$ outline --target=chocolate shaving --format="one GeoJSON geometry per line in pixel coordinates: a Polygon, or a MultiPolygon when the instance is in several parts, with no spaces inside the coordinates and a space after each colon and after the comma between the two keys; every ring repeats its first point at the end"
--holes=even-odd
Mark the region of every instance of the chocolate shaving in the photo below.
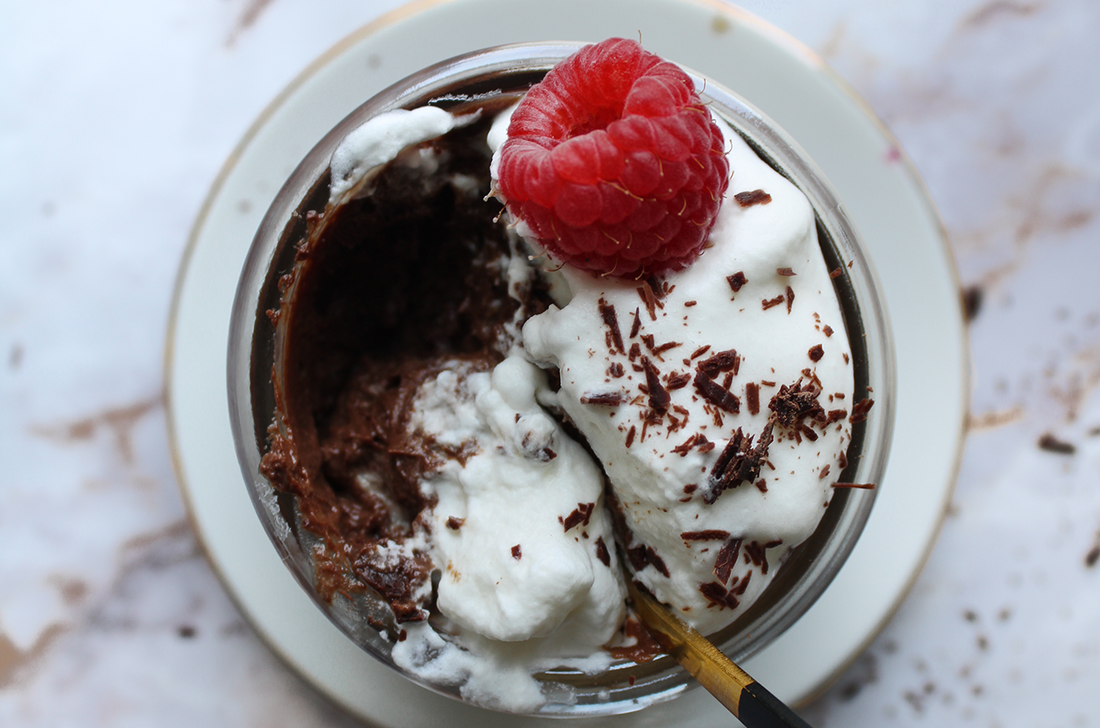
{"type": "Polygon", "coordinates": [[[617,350],[622,353],[626,352],[621,334],[616,311],[613,305],[608,303],[605,299],[601,297],[598,303],[598,309],[603,321],[609,329],[612,346],[608,347],[613,351],[617,350]]]}
{"type": "Polygon", "coordinates": [[[709,442],[705,436],[700,433],[695,433],[684,442],[672,449],[672,452],[678,454],[682,457],[686,456],[691,449],[709,442]]]}
{"type": "Polygon", "coordinates": [[[738,487],[742,482],[753,482],[758,478],[762,466],[767,456],[768,449],[773,439],[772,423],[770,420],[763,429],[755,446],[753,444],[753,436],[745,436],[741,427],[735,431],[715,463],[708,477],[707,487],[702,494],[705,504],[713,504],[724,490],[738,487]]]}
{"type": "Polygon", "coordinates": [[[695,350],[692,354],[690,358],[694,360],[707,352],[711,348],[710,345],[704,345],[695,350]]]}
{"type": "Polygon", "coordinates": [[[700,395],[714,406],[731,413],[736,414],[740,411],[740,399],[723,387],[702,371],[698,371],[694,377],[693,384],[700,395]]]}
{"type": "Polygon", "coordinates": [[[698,364],[697,368],[711,378],[716,378],[720,372],[731,372],[735,373],[739,370],[740,358],[735,349],[730,349],[715,354],[698,364]]]}
{"type": "Polygon", "coordinates": [[[566,532],[574,528],[579,525],[588,525],[592,514],[595,507],[595,503],[578,503],[578,507],[575,509],[564,519],[559,518],[566,532]]]}
{"type": "Polygon", "coordinates": [[[636,289],[644,304],[651,320],[656,320],[656,310],[659,306],[663,308],[663,304],[658,300],[651,285],[648,280],[645,280],[640,287],[636,289]]]}
{"type": "Polygon", "coordinates": [[[843,273],[842,267],[838,266],[838,267],[829,272],[829,278],[834,279],[840,277],[843,273]]]}
{"type": "Polygon", "coordinates": [[[627,550],[627,556],[636,573],[647,566],[651,565],[660,573],[668,579],[670,575],[666,565],[653,548],[645,545],[640,545],[627,550]]]}
{"type": "Polygon", "coordinates": [[[827,338],[833,335],[834,331],[829,325],[825,325],[822,330],[827,338]]]}
{"type": "Polygon", "coordinates": [[[876,488],[876,485],[872,483],[865,483],[861,484],[846,482],[837,482],[832,485],[833,488],[842,488],[865,489],[872,489],[876,488]]]}
{"type": "Polygon", "coordinates": [[[739,584],[737,579],[730,586],[729,593],[739,596],[743,595],[746,590],[753,572],[749,571],[740,579],[739,584]]]}
{"type": "Polygon", "coordinates": [[[671,399],[669,392],[661,383],[659,373],[655,366],[648,358],[643,356],[642,359],[642,364],[646,377],[646,383],[649,400],[649,405],[655,412],[662,413],[666,412],[670,403],[671,399]]]}
{"type": "Polygon", "coordinates": [[[666,378],[666,385],[667,389],[672,390],[683,388],[691,381],[691,377],[690,373],[684,372],[673,372],[666,378]]]}
{"type": "Polygon", "coordinates": [[[866,398],[853,405],[852,412],[849,421],[854,424],[866,420],[868,411],[872,408],[874,401],[868,398],[866,398]]]}
{"type": "Polygon", "coordinates": [[[818,401],[819,390],[810,385],[803,387],[801,378],[792,386],[782,385],[778,393],[774,395],[768,405],[773,414],[772,419],[782,427],[793,430],[800,428],[804,419],[809,418],[815,421],[824,421],[825,417],[824,411],[818,401]]]}
{"type": "Polygon", "coordinates": [[[511,547],[511,554],[514,559],[519,560],[522,558],[522,553],[521,546],[518,544],[511,547]]]}
{"type": "Polygon", "coordinates": [[[776,269],[777,275],[785,277],[791,277],[796,275],[792,268],[788,267],[782,267],[776,269]]]}
{"type": "Polygon", "coordinates": [[[819,362],[824,355],[824,351],[822,346],[818,344],[808,350],[808,355],[810,359],[814,362],[819,362]]]}
{"type": "Polygon", "coordinates": [[[681,532],[681,539],[688,541],[700,541],[723,540],[728,539],[730,535],[728,531],[714,529],[714,530],[693,531],[681,532]]]}
{"type": "Polygon", "coordinates": [[[728,607],[735,610],[739,605],[738,599],[732,594],[721,584],[714,582],[700,584],[699,590],[707,599],[709,603],[708,606],[717,606],[721,608],[728,607]]]}
{"type": "Polygon", "coordinates": [[[828,475],[830,471],[830,465],[826,464],[819,473],[819,479],[825,479],[828,475]]]}
{"type": "Polygon", "coordinates": [[[744,272],[739,271],[727,277],[727,281],[734,293],[736,293],[748,282],[744,272]]]}
{"type": "Polygon", "coordinates": [[[579,401],[583,404],[590,404],[608,406],[617,406],[627,399],[624,394],[620,392],[607,392],[605,393],[589,393],[581,396],[579,401]]]}
{"type": "Polygon", "coordinates": [[[622,365],[618,362],[614,362],[608,367],[607,374],[613,378],[620,378],[625,375],[625,371],[622,365]]]}
{"type": "Polygon", "coordinates": [[[787,312],[789,315],[792,310],[793,300],[794,302],[795,296],[793,290],[790,286],[786,286],[785,297],[787,312]]]}
{"type": "Polygon", "coordinates": [[[743,192],[735,194],[734,198],[738,205],[745,208],[760,204],[767,204],[772,201],[772,197],[761,189],[743,192]]]}
{"type": "Polygon", "coordinates": [[[729,540],[725,543],[718,553],[713,572],[722,584],[727,584],[737,560],[743,539],[738,538],[729,540]]]}
{"type": "Polygon", "coordinates": [[[625,443],[625,447],[629,449],[632,445],[636,435],[636,428],[632,425],[627,433],[625,443]]]}
{"type": "Polygon", "coordinates": [[[751,542],[744,547],[745,559],[747,563],[750,562],[754,565],[760,567],[762,575],[767,575],[769,568],[766,553],[767,549],[776,547],[782,544],[782,539],[768,542],[762,545],[755,541],[751,542]]]}
{"type": "Polygon", "coordinates": [[[638,335],[641,326],[640,315],[640,309],[636,308],[633,314],[633,320],[629,336],[629,338],[634,338],[638,335]]]}
{"type": "Polygon", "coordinates": [[[754,382],[747,382],[745,388],[746,402],[748,410],[751,415],[755,415],[759,413],[760,409],[759,394],[760,388],[758,384],[754,382]]]}
{"type": "Polygon", "coordinates": [[[446,522],[447,529],[448,528],[456,531],[460,529],[464,523],[464,519],[453,516],[449,516],[446,522]]]}
{"type": "Polygon", "coordinates": [[[636,342],[632,344],[632,345],[628,353],[629,360],[633,362],[635,359],[641,355],[640,345],[636,342]]]}
{"type": "Polygon", "coordinates": [[[601,536],[596,539],[595,544],[597,558],[606,566],[610,568],[610,555],[607,547],[601,536]]]}
{"type": "Polygon", "coordinates": [[[762,300],[761,302],[763,310],[767,310],[776,306],[783,304],[785,300],[785,298],[782,294],[772,299],[762,300]]]}

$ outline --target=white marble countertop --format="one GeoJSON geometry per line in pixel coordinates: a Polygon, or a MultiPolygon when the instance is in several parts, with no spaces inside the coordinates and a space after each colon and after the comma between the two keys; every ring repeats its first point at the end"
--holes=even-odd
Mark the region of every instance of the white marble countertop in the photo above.
{"type": "MultiPolygon", "coordinates": [[[[218,170],[253,120],[302,68],[353,29],[400,5],[398,0],[329,2],[322,18],[303,0],[224,0],[74,3],[53,0],[7,7],[0,59],[0,413],[0,726],[359,725],[287,669],[254,635],[205,561],[189,523],[172,471],[165,423],[162,350],[174,277],[193,220],[218,170]]],[[[831,690],[803,712],[817,726],[1021,726],[1081,728],[1100,724],[1100,285],[1100,76],[1100,5],[1090,0],[752,1],[741,4],[813,48],[847,79],[892,130],[924,178],[948,230],[962,281],[979,305],[972,323],[972,417],[953,505],[930,559],[898,614],[831,690]]]]}

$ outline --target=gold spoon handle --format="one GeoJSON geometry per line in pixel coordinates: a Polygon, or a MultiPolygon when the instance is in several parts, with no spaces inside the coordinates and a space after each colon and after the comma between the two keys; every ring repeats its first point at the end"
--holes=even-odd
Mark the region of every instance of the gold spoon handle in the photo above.
{"type": "Polygon", "coordinates": [[[684,623],[628,578],[628,589],[638,615],[657,636],[672,657],[735,716],[749,728],[811,728],[808,724],[791,709],[768,691],[721,652],[708,640],[684,623]]]}

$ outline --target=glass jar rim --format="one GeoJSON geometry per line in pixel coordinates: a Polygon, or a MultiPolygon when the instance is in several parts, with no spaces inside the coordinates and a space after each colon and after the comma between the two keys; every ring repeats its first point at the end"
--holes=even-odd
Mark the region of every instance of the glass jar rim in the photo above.
{"type": "MultiPolygon", "coordinates": [[[[458,686],[432,684],[393,665],[388,643],[361,617],[372,605],[338,599],[329,603],[316,592],[308,549],[301,544],[287,504],[260,473],[259,464],[265,447],[267,428],[277,413],[270,407],[275,394],[261,394],[270,385],[276,343],[264,338],[264,323],[281,274],[276,265],[297,239],[292,230],[301,222],[302,204],[325,176],[333,150],[352,131],[373,116],[392,109],[461,102],[540,75],[577,50],[583,43],[525,43],[493,47],[453,58],[420,71],[378,93],[346,117],[311,150],[281,188],[259,227],[242,270],[231,317],[227,379],[231,424],[245,484],[263,527],[297,581],[326,615],[347,636],[380,661],[429,689],[458,699],[458,686]]],[[[893,431],[895,367],[892,337],[876,274],[835,191],[802,148],[766,116],[730,90],[685,68],[713,112],[729,123],[766,162],[801,189],[814,209],[823,251],[844,273],[833,281],[845,313],[856,365],[856,385],[876,392],[875,416],[856,426],[850,448],[861,456],[852,460],[852,482],[881,483],[893,431]]],[[[764,647],[805,613],[841,568],[870,515],[876,490],[844,490],[826,513],[832,522],[829,534],[801,576],[772,606],[743,623],[752,612],[734,622],[735,633],[717,644],[735,660],[743,660],[764,647]]],[[[673,661],[668,660],[631,685],[578,687],[568,701],[550,702],[536,712],[543,715],[593,715],[629,712],[673,697],[687,689],[690,679],[673,661]]],[[[550,673],[544,679],[557,682],[561,676],[550,673]]]]}

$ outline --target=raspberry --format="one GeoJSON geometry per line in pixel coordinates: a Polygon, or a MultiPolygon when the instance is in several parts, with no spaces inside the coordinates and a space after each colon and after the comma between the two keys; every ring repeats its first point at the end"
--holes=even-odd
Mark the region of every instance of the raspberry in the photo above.
{"type": "Polygon", "coordinates": [[[682,69],[642,49],[636,41],[615,38],[585,47],[559,64],[530,90],[514,112],[500,156],[498,187],[510,213],[526,222],[538,240],[555,258],[597,275],[639,277],[685,268],[701,254],[728,186],[728,164],[723,152],[724,138],[682,69]]]}

